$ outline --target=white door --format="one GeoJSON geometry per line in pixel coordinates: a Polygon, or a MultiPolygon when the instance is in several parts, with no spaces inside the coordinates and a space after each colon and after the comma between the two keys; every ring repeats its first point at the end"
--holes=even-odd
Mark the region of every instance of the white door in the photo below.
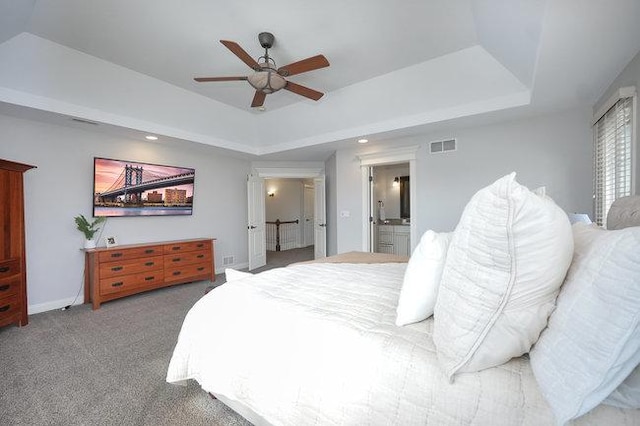
{"type": "Polygon", "coordinates": [[[248,201],[248,237],[249,259],[249,270],[250,270],[266,265],[266,247],[265,224],[265,205],[264,198],[265,190],[264,179],[253,175],[249,175],[247,183],[248,201]]]}
{"type": "Polygon", "coordinates": [[[325,190],[325,176],[314,178],[315,203],[314,204],[314,245],[315,259],[326,257],[326,213],[325,190]]]}
{"type": "Polygon", "coordinates": [[[307,247],[314,244],[314,200],[315,196],[314,192],[314,188],[310,186],[305,184],[304,189],[303,201],[304,205],[303,224],[303,247],[307,247]]]}

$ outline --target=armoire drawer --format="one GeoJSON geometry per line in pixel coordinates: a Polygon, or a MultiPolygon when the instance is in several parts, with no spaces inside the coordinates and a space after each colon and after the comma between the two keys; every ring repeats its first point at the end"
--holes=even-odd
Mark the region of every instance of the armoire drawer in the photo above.
{"type": "Polygon", "coordinates": [[[19,294],[21,286],[21,279],[20,281],[21,276],[17,276],[12,279],[0,281],[0,299],[2,299],[10,296],[19,294]]]}
{"type": "Polygon", "coordinates": [[[18,295],[13,295],[8,297],[0,298],[0,325],[4,325],[7,323],[6,320],[10,320],[9,322],[18,315],[20,314],[21,310],[21,306],[20,299],[18,295]]]}
{"type": "Polygon", "coordinates": [[[21,272],[20,267],[20,259],[8,259],[0,261],[0,281],[4,278],[8,278],[18,274],[21,272]]]}

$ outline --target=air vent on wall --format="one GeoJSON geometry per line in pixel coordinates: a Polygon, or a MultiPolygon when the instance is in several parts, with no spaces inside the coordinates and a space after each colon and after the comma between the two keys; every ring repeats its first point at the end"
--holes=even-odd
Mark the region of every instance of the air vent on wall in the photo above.
{"type": "Polygon", "coordinates": [[[81,123],[85,124],[94,125],[99,125],[99,123],[83,119],[74,117],[72,117],[71,120],[81,123]]]}
{"type": "Polygon", "coordinates": [[[223,266],[230,265],[234,264],[234,256],[224,256],[223,259],[223,266]]]}
{"type": "Polygon", "coordinates": [[[453,139],[444,140],[440,141],[435,141],[430,143],[430,153],[433,154],[448,152],[455,151],[457,148],[457,139],[453,138],[453,139]]]}

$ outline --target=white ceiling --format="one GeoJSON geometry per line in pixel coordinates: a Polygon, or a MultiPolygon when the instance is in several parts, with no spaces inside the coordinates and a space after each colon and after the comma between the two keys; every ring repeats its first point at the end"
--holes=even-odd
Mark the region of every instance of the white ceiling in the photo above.
{"type": "Polygon", "coordinates": [[[318,146],[335,147],[336,142],[380,135],[387,136],[475,116],[495,117],[496,112],[517,108],[525,114],[554,109],[591,105],[640,48],[640,0],[587,1],[573,0],[416,0],[399,2],[366,0],[309,2],[289,0],[226,2],[195,0],[189,2],[68,0],[0,1],[0,102],[51,112],[63,116],[81,117],[114,126],[260,155],[304,149],[327,156],[318,146]],[[218,42],[221,38],[238,42],[255,59],[263,53],[256,38],[260,31],[274,32],[277,41],[270,53],[280,66],[321,53],[328,57],[331,67],[291,77],[292,81],[327,93],[318,103],[283,90],[267,97],[262,114],[249,107],[254,92],[247,82],[195,83],[192,77],[248,75],[249,68],[218,42]]]}

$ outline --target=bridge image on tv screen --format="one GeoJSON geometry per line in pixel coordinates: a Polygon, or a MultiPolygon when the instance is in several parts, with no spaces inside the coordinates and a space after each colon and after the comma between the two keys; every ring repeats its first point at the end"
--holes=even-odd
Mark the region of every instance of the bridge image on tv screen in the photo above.
{"type": "Polygon", "coordinates": [[[102,158],[94,158],[94,216],[142,216],[165,215],[192,215],[195,169],[187,168],[102,158]]]}

